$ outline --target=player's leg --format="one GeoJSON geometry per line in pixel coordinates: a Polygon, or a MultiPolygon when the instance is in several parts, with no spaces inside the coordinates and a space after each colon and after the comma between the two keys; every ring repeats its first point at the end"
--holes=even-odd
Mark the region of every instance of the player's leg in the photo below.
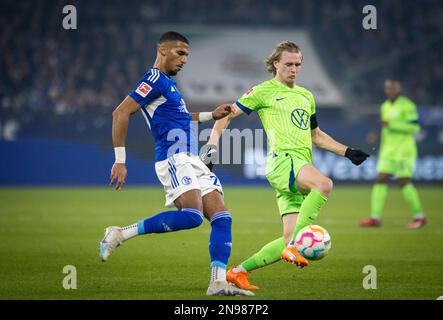
{"type": "Polygon", "coordinates": [[[166,160],[162,161],[156,163],[156,172],[166,191],[166,206],[169,207],[175,205],[178,210],[169,210],[158,213],[146,219],[122,228],[118,227],[110,227],[106,228],[104,237],[100,243],[100,258],[105,262],[117,247],[127,240],[137,236],[146,234],[170,232],[195,228],[202,224],[203,220],[201,195],[200,186],[198,180],[190,163],[185,154],[179,154],[166,160]]]}
{"type": "Polygon", "coordinates": [[[231,253],[232,243],[232,232],[231,234],[232,218],[224,203],[223,196],[219,190],[208,191],[203,197],[203,211],[205,216],[211,224],[211,230],[209,244],[209,250],[211,262],[210,266],[211,270],[211,274],[210,283],[207,292],[208,295],[238,295],[251,296],[253,293],[242,288],[237,288],[229,284],[226,277],[226,267],[231,253]]]}
{"type": "Polygon", "coordinates": [[[361,221],[359,224],[362,227],[377,227],[381,226],[382,212],[387,195],[388,191],[388,185],[391,179],[392,175],[394,175],[396,171],[396,163],[395,159],[391,156],[386,156],[381,153],[380,152],[376,170],[377,172],[377,176],[371,192],[371,214],[370,218],[361,221]]]}
{"type": "MultiPolygon", "coordinates": [[[[289,216],[284,218],[285,215],[292,214],[300,211],[301,206],[305,196],[299,192],[296,187],[296,180],[301,168],[308,164],[307,162],[292,156],[288,153],[280,153],[267,162],[266,169],[266,177],[272,187],[276,190],[277,202],[279,210],[284,226],[284,234],[285,232],[286,220],[289,216]]],[[[282,254],[285,248],[285,241],[283,236],[267,244],[258,252],[253,256],[242,263],[242,266],[248,271],[279,261],[283,257],[282,254]]],[[[308,265],[308,261],[298,253],[295,248],[289,254],[293,259],[293,263],[302,267],[308,265]]]]}
{"type": "MultiPolygon", "coordinates": [[[[257,287],[250,284],[248,278],[251,272],[259,268],[261,268],[281,260],[282,256],[282,253],[292,238],[292,234],[297,220],[299,210],[304,198],[304,196],[298,193],[292,193],[285,191],[277,191],[277,201],[283,225],[283,236],[268,243],[264,246],[256,253],[238,265],[228,271],[228,280],[234,283],[241,288],[253,289],[257,287]]],[[[276,182],[272,178],[271,181],[276,182]]]]}
{"type": "Polygon", "coordinates": [[[324,175],[316,168],[313,165],[309,164],[302,167],[299,172],[297,178],[297,187],[303,194],[307,194],[300,208],[299,214],[295,228],[292,234],[292,241],[294,240],[298,232],[305,226],[313,224],[326,201],[332,191],[333,185],[332,180],[324,175]]]}
{"type": "Polygon", "coordinates": [[[201,210],[201,195],[200,190],[193,189],[186,192],[174,201],[178,210],[169,210],[158,213],[148,218],[124,227],[120,227],[114,226],[106,228],[104,237],[100,244],[100,257],[102,261],[106,261],[119,245],[123,244],[123,242],[134,237],[146,234],[172,232],[181,230],[190,229],[200,226],[203,221],[203,216],[201,210]]]}
{"type": "Polygon", "coordinates": [[[294,213],[289,213],[282,216],[283,228],[283,236],[268,243],[264,246],[255,254],[249,258],[244,261],[233,269],[234,272],[244,272],[249,273],[257,269],[274,263],[281,260],[281,254],[282,252],[290,241],[292,237],[292,235],[296,222],[298,214],[294,213]]]}
{"type": "Polygon", "coordinates": [[[259,251],[236,267],[235,271],[252,272],[252,271],[274,263],[281,260],[281,255],[286,246],[291,240],[293,231],[295,227],[298,215],[297,213],[300,209],[303,197],[302,195],[295,195],[277,192],[277,201],[280,212],[283,225],[283,236],[268,243],[259,250],[259,251]]]}
{"type": "Polygon", "coordinates": [[[299,191],[304,194],[307,194],[300,207],[299,213],[295,227],[292,233],[291,240],[282,253],[282,259],[302,267],[307,266],[309,262],[296,250],[295,243],[295,239],[298,232],[303,228],[314,223],[321,209],[326,202],[328,197],[332,191],[333,185],[332,180],[325,176],[311,164],[306,164],[299,168],[298,174],[296,180],[296,186],[299,191]]]}
{"type": "Polygon", "coordinates": [[[283,236],[268,243],[264,246],[255,254],[238,265],[231,268],[228,272],[227,279],[242,289],[253,290],[259,289],[258,286],[252,285],[249,281],[249,276],[252,271],[272,264],[281,260],[281,256],[282,252],[291,239],[292,232],[295,226],[295,222],[298,214],[288,214],[282,217],[283,223],[283,236]]]}
{"type": "Polygon", "coordinates": [[[211,230],[209,242],[209,251],[211,262],[210,266],[211,268],[211,281],[215,281],[226,280],[226,267],[230,256],[232,244],[232,235],[231,230],[232,222],[232,218],[225,206],[222,195],[217,190],[213,190],[204,196],[203,199],[204,214],[206,219],[211,223],[211,230]]]}
{"type": "Polygon", "coordinates": [[[282,216],[283,228],[283,238],[285,246],[289,244],[292,239],[292,237],[297,222],[298,216],[298,212],[296,212],[292,213],[286,214],[282,216]]]}
{"type": "Polygon", "coordinates": [[[412,221],[408,224],[408,228],[415,229],[422,227],[426,224],[426,219],[424,214],[419,196],[417,191],[411,180],[415,167],[415,158],[410,158],[399,161],[398,172],[396,173],[397,177],[397,182],[401,189],[404,197],[413,215],[412,221]]]}
{"type": "Polygon", "coordinates": [[[371,214],[370,218],[363,220],[359,223],[361,227],[377,227],[381,226],[381,222],[382,212],[386,198],[388,190],[388,185],[391,179],[391,174],[384,172],[379,172],[377,175],[376,180],[372,188],[371,197],[371,214]]]}
{"type": "Polygon", "coordinates": [[[249,280],[250,273],[255,270],[266,266],[274,263],[281,260],[281,253],[285,247],[285,243],[282,236],[268,243],[264,246],[256,253],[238,265],[234,266],[228,271],[227,278],[229,282],[233,283],[242,289],[253,290],[259,289],[259,287],[250,283],[249,280]]]}
{"type": "MultiPolygon", "coordinates": [[[[201,197],[201,193],[199,189],[194,189],[185,192],[178,197],[174,202],[175,206],[178,210],[170,210],[164,211],[144,220],[140,221],[136,224],[137,228],[137,235],[170,232],[195,228],[202,224],[203,220],[201,197]]],[[[135,225],[123,228],[123,232],[125,240],[131,237],[130,231],[131,227],[135,229],[135,225]]]]}

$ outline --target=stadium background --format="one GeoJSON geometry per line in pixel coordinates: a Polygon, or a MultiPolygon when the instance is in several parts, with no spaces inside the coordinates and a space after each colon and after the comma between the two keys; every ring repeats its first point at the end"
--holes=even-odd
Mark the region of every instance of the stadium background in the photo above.
{"type": "MultiPolygon", "coordinates": [[[[376,1],[378,30],[365,30],[362,26],[364,1],[275,1],[167,1],[99,2],[69,1],[3,1],[1,13],[1,37],[0,148],[2,155],[0,185],[101,185],[107,182],[109,168],[113,160],[111,133],[112,112],[155,60],[155,44],[160,33],[170,29],[180,30],[191,40],[191,54],[188,65],[177,79],[190,111],[210,110],[219,103],[233,101],[254,84],[267,78],[262,62],[278,41],[288,38],[300,44],[305,52],[300,84],[308,87],[317,98],[319,123],[324,130],[343,142],[366,150],[373,156],[362,169],[356,171],[346,160],[318,153],[314,160],[337,182],[366,181],[373,179],[379,127],[378,117],[379,107],[384,98],[382,81],[387,77],[396,77],[402,81],[405,94],[417,102],[422,128],[418,141],[420,158],[416,178],[421,181],[443,182],[443,71],[441,42],[443,35],[442,11],[437,1],[376,1]],[[75,4],[79,21],[77,30],[64,30],[61,25],[62,9],[65,4],[75,4]]],[[[129,184],[158,184],[153,169],[153,140],[142,116],[137,114],[131,118],[128,140],[129,184]]],[[[225,165],[216,168],[224,184],[266,183],[256,170],[240,165],[225,165]]],[[[262,128],[257,115],[237,119],[230,128],[262,128]]]]}
{"type": "MultiPolygon", "coordinates": [[[[362,9],[369,1],[194,0],[130,1],[21,1],[3,0],[0,5],[0,288],[0,299],[202,299],[207,286],[209,227],[207,223],[196,230],[142,237],[130,241],[104,265],[97,259],[97,245],[107,225],[126,225],[163,210],[164,193],[155,175],[153,141],[142,115],[132,116],[127,139],[128,171],[127,186],[118,194],[107,187],[110,168],[114,160],[111,132],[112,112],[154,61],[156,40],[163,31],[176,30],[190,37],[191,58],[176,80],[190,111],[208,111],[219,103],[232,101],[251,86],[267,77],[262,62],[278,41],[289,39],[301,44],[304,54],[300,83],[308,87],[317,98],[319,124],[322,129],[345,143],[368,151],[372,156],[362,167],[355,167],[346,159],[317,151],[313,159],[322,171],[333,178],[336,188],[317,221],[331,233],[333,248],[328,257],[301,272],[282,262],[254,272],[253,281],[262,287],[258,299],[434,299],[443,294],[443,255],[441,201],[443,174],[443,46],[443,7],[440,1],[370,1],[377,9],[378,30],[364,30],[362,9]],[[420,157],[415,178],[430,223],[421,230],[408,230],[405,226],[411,216],[399,189],[390,189],[382,228],[373,231],[357,227],[358,220],[368,216],[372,181],[378,145],[379,107],[384,98],[383,82],[388,76],[402,80],[405,95],[417,102],[422,130],[417,137],[420,157]],[[378,290],[363,290],[362,285],[362,267],[373,264],[379,271],[378,290]],[[62,29],[62,8],[69,3],[77,8],[77,30],[62,29]],[[78,290],[64,290],[62,268],[73,264],[78,270],[78,290]]],[[[237,165],[217,165],[214,169],[224,185],[226,202],[233,215],[234,244],[230,264],[237,263],[282,232],[273,191],[259,175],[261,167],[237,165]]],[[[230,128],[261,128],[258,116],[236,118],[230,128]]],[[[243,157],[250,158],[255,151],[245,150],[243,157]]]]}

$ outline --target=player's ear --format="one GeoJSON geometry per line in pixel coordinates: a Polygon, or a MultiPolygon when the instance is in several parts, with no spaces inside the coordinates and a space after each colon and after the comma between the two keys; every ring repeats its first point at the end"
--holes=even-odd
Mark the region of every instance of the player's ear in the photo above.
{"type": "Polygon", "coordinates": [[[157,50],[160,55],[165,56],[166,56],[168,50],[167,46],[163,43],[162,44],[158,44],[157,46],[157,50]]]}
{"type": "Polygon", "coordinates": [[[273,61],[273,65],[275,69],[275,73],[277,70],[277,68],[279,61],[275,60],[277,61],[273,61]]]}

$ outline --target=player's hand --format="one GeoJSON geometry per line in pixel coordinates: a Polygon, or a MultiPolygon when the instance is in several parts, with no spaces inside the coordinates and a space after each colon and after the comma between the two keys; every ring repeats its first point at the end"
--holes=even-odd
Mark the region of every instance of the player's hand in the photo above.
{"type": "Polygon", "coordinates": [[[383,127],[388,127],[389,126],[389,122],[387,121],[382,121],[382,127],[385,128],[383,127]]]}
{"type": "Polygon", "coordinates": [[[223,118],[229,115],[232,111],[231,104],[223,104],[219,106],[212,112],[212,115],[214,120],[218,120],[223,118]]]}
{"type": "Polygon", "coordinates": [[[214,164],[218,162],[218,149],[216,145],[209,144],[205,144],[200,150],[200,158],[203,163],[208,167],[210,171],[212,171],[214,164]]]}
{"type": "Polygon", "coordinates": [[[121,189],[123,185],[125,182],[125,180],[127,173],[126,165],[123,163],[114,163],[111,170],[110,181],[110,186],[112,186],[116,181],[115,189],[117,190],[121,189]]]}
{"type": "Polygon", "coordinates": [[[361,150],[348,147],[346,150],[345,154],[345,158],[346,157],[351,160],[352,163],[358,166],[359,165],[365,161],[370,155],[361,150]]]}

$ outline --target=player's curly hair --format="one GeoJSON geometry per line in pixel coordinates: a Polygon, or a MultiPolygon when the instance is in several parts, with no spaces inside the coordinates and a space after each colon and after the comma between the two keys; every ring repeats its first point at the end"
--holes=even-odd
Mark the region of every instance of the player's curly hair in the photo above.
{"type": "Polygon", "coordinates": [[[265,65],[268,72],[273,74],[275,77],[276,71],[276,70],[274,66],[274,61],[279,61],[281,56],[282,52],[287,51],[289,52],[300,53],[301,51],[300,47],[293,42],[289,41],[283,41],[278,44],[274,50],[268,58],[264,60],[265,65]]]}

